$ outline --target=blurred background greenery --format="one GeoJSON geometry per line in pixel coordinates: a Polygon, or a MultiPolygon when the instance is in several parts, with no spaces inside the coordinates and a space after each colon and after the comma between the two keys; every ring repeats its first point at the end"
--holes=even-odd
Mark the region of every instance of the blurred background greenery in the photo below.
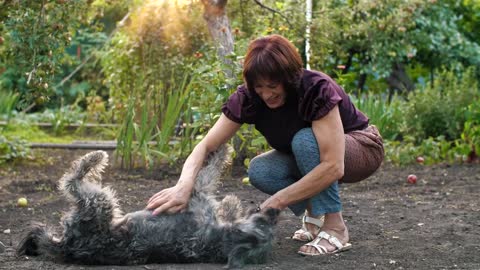
{"type": "MultiPolygon", "coordinates": [[[[29,156],[28,142],[69,142],[73,140],[115,140],[117,144],[116,156],[123,167],[153,167],[157,164],[180,162],[220,115],[220,107],[241,82],[241,62],[248,43],[258,36],[275,33],[283,35],[293,41],[311,68],[325,72],[335,78],[352,97],[357,107],[368,115],[384,136],[387,162],[403,165],[415,162],[417,156],[423,156],[425,164],[465,162],[476,161],[480,150],[480,31],[480,2],[473,0],[337,0],[313,1],[311,24],[306,19],[306,1],[243,0],[217,1],[225,5],[215,7],[209,0],[145,0],[59,0],[25,1],[0,0],[0,159],[0,163],[13,162],[29,156]],[[214,32],[207,18],[213,14],[227,20],[214,32]],[[218,39],[218,32],[234,43],[232,50],[218,39]],[[35,123],[50,123],[50,129],[39,129],[35,123]],[[112,124],[93,129],[88,124],[112,124]],[[311,32],[308,40],[305,33],[308,26],[311,32]],[[310,43],[310,50],[306,53],[305,44],[310,43]]],[[[244,126],[234,141],[240,161],[247,164],[251,157],[269,148],[267,144],[253,127],[244,126]]]]}

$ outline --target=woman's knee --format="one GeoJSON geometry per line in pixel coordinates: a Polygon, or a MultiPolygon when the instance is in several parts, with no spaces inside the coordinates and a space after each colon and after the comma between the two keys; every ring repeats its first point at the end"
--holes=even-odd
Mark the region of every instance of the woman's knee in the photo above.
{"type": "Polygon", "coordinates": [[[318,143],[315,137],[311,128],[304,128],[297,132],[294,137],[292,141],[292,151],[295,157],[296,162],[298,167],[303,175],[307,174],[311,170],[319,164],[320,160],[320,156],[318,143]]]}
{"type": "Polygon", "coordinates": [[[318,144],[311,128],[303,128],[295,134],[292,140],[292,150],[294,154],[301,153],[305,152],[305,150],[314,150],[318,152],[318,144]]]}
{"type": "Polygon", "coordinates": [[[268,161],[260,156],[257,156],[251,160],[249,165],[248,172],[247,172],[249,177],[250,183],[255,186],[258,182],[262,182],[262,180],[268,178],[268,173],[272,170],[271,165],[268,161]]]}

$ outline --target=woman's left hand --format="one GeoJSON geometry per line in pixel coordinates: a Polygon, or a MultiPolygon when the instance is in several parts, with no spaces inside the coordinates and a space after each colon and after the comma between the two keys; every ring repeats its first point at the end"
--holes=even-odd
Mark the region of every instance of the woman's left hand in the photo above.
{"type": "Polygon", "coordinates": [[[276,194],[270,197],[265,201],[261,204],[260,209],[272,208],[282,210],[286,208],[287,207],[277,195],[276,194]]]}

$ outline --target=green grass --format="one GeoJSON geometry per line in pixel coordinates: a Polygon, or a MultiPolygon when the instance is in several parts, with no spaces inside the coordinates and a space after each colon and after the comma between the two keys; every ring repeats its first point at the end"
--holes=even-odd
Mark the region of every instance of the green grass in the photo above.
{"type": "Polygon", "coordinates": [[[55,134],[52,130],[52,133],[47,132],[47,131],[36,126],[32,126],[27,124],[12,124],[0,128],[1,133],[6,137],[13,138],[17,138],[25,140],[31,143],[72,143],[73,141],[104,140],[114,140],[114,136],[112,136],[111,132],[107,130],[103,130],[97,129],[93,134],[85,135],[80,132],[72,132],[70,133],[64,132],[61,134],[55,134]]]}

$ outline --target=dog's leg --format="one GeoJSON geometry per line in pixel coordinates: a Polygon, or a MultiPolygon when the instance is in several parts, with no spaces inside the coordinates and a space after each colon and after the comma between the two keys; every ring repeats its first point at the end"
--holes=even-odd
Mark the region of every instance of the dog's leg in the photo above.
{"type": "Polygon", "coordinates": [[[102,188],[96,181],[101,181],[101,174],[108,161],[108,155],[103,151],[96,151],[88,154],[73,163],[72,167],[69,172],[64,175],[60,181],[59,189],[63,191],[64,195],[72,201],[76,206],[68,216],[64,220],[64,225],[68,227],[78,223],[85,229],[89,227],[105,230],[110,227],[112,220],[118,218],[121,214],[113,191],[109,188],[102,188]]]}
{"type": "Polygon", "coordinates": [[[224,144],[219,147],[216,151],[209,155],[206,166],[203,167],[199,172],[197,176],[195,184],[194,193],[206,194],[211,195],[216,190],[222,173],[226,166],[230,164],[231,158],[231,150],[228,146],[224,144]]]}
{"type": "Polygon", "coordinates": [[[220,223],[231,224],[244,217],[244,210],[238,197],[233,195],[228,195],[217,205],[215,210],[217,219],[220,223]]]}

